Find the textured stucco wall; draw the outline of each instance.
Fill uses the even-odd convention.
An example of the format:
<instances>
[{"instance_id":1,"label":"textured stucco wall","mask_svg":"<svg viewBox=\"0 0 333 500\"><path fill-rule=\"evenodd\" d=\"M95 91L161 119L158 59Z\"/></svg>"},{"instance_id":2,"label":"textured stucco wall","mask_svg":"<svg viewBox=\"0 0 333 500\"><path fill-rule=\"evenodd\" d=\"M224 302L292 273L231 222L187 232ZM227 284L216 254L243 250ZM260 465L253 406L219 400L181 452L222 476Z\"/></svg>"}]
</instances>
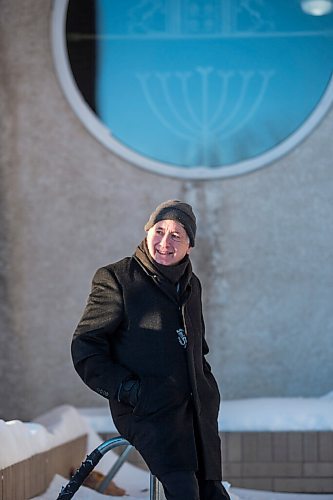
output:
<instances>
[{"instance_id":1,"label":"textured stucco wall","mask_svg":"<svg viewBox=\"0 0 333 500\"><path fill-rule=\"evenodd\" d=\"M92 276L97 267L130 254L144 235L143 226L150 211L162 200L175 197L192 202L198 216L198 240L193 256L194 267L203 282L207 336L212 351L210 355L224 398L260 396L319 395L332 390L333 370L333 316L331 302L333 284L332 215L333 175L331 160L333 153L332 133L333 113L329 114L311 136L289 155L265 169L233 179L213 181L183 181L159 176L130 165L109 152L90 135L72 111L60 88L53 65L50 40L51 0L2 0L1 69L1 206L0 343L2 380L0 396L0 418L28 418L67 401L77 405L105 404L83 385L72 368L69 349L71 336L86 301Z\"/></svg>"}]
</instances>

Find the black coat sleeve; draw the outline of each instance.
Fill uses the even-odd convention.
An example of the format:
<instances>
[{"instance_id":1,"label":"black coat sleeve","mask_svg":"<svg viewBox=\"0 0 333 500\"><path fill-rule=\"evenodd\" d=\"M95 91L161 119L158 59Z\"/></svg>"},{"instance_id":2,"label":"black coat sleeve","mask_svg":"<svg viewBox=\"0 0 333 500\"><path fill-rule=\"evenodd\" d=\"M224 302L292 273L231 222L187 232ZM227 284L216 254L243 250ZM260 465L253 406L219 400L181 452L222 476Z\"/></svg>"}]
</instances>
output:
<instances>
[{"instance_id":1,"label":"black coat sleeve","mask_svg":"<svg viewBox=\"0 0 333 500\"><path fill-rule=\"evenodd\" d=\"M72 359L76 370L82 379L90 388L108 399L116 397L120 383L130 377L131 373L123 366L113 362L110 350L110 340L124 319L124 308L121 287L113 273L107 268L100 268L95 274L90 295L82 317L74 333L71 346Z\"/></svg>"}]
</instances>

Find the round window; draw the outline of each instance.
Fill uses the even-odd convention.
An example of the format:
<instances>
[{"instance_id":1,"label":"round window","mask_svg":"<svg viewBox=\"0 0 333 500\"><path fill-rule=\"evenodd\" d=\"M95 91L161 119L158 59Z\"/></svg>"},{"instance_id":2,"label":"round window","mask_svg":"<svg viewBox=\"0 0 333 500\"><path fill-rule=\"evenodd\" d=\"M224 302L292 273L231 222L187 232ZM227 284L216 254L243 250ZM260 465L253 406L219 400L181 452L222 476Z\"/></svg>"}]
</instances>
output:
<instances>
[{"instance_id":1,"label":"round window","mask_svg":"<svg viewBox=\"0 0 333 500\"><path fill-rule=\"evenodd\" d=\"M53 7L52 28L54 56L58 75L64 91L75 111L94 136L112 151L139 166L166 175L187 178L212 178L238 175L260 168L285 154L305 137L321 119L331 104L333 97L332 71L333 65L333 17L331 1L326 0L326 9L322 12L311 8L310 4L319 4L315 0L262 2L258 0L121 0L56 0Z\"/></svg>"}]
</instances>

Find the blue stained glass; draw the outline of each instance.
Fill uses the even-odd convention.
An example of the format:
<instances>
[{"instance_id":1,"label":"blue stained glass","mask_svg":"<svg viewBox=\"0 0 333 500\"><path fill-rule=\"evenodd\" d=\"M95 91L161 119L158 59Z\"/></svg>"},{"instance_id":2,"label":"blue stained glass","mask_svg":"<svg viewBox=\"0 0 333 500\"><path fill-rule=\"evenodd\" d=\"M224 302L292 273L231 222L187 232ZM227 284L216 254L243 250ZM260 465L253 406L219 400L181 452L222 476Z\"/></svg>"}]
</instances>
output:
<instances>
[{"instance_id":1,"label":"blue stained glass","mask_svg":"<svg viewBox=\"0 0 333 500\"><path fill-rule=\"evenodd\" d=\"M185 168L202 166L211 168L230 165L259 156L279 145L302 126L317 106L326 90L331 79L333 63L333 14L317 17L303 13L299 1L278 0L271 2L262 2L258 0L193 1L189 0L136 1L96 0L97 37L96 106L98 115L115 139L144 157Z\"/></svg>"}]
</instances>

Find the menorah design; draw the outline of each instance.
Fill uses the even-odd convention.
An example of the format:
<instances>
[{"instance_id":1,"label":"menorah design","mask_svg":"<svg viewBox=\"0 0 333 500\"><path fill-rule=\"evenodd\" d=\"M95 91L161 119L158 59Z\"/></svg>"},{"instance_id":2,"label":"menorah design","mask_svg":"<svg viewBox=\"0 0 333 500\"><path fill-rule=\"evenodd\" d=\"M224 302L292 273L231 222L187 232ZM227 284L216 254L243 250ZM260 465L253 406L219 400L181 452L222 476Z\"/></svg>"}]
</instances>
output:
<instances>
[{"instance_id":1,"label":"menorah design","mask_svg":"<svg viewBox=\"0 0 333 500\"><path fill-rule=\"evenodd\" d=\"M141 85L145 101L160 124L181 140L186 142L189 156L186 162L211 166L216 162L221 162L223 154L219 149L219 143L241 131L252 118L261 106L270 81L275 71L231 71L216 70L211 67L196 67L194 71L137 73L136 75ZM235 87L237 91L237 99L235 95Z\"/></svg>"}]
</instances>

